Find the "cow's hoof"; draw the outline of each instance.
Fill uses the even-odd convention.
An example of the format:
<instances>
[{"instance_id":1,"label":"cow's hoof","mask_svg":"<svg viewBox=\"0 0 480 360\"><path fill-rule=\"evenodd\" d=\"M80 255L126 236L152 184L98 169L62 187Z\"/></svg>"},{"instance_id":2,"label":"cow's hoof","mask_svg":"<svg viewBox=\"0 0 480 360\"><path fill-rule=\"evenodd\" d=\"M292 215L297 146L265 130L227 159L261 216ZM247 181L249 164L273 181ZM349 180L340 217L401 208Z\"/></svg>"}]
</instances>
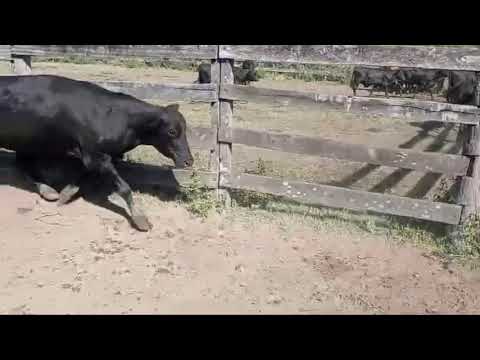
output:
<instances>
[{"instance_id":1,"label":"cow's hoof","mask_svg":"<svg viewBox=\"0 0 480 360\"><path fill-rule=\"evenodd\" d=\"M45 184L38 184L38 189L40 196L44 199L48 201L54 201L58 200L60 196L58 192L56 190Z\"/></svg>"},{"instance_id":2,"label":"cow's hoof","mask_svg":"<svg viewBox=\"0 0 480 360\"><path fill-rule=\"evenodd\" d=\"M62 206L66 204L70 201L71 197L70 194L61 193L59 196L59 198L57 204L58 206Z\"/></svg>"},{"instance_id":3,"label":"cow's hoof","mask_svg":"<svg viewBox=\"0 0 480 360\"><path fill-rule=\"evenodd\" d=\"M137 229L141 231L145 231L145 232L150 230L154 227L152 225L146 216L142 215L138 215L136 216L132 216L132 220Z\"/></svg>"},{"instance_id":4,"label":"cow's hoof","mask_svg":"<svg viewBox=\"0 0 480 360\"><path fill-rule=\"evenodd\" d=\"M79 188L78 186L70 185L68 185L63 189L59 195L58 204L58 206L62 206L68 203L75 195L78 192Z\"/></svg>"}]
</instances>

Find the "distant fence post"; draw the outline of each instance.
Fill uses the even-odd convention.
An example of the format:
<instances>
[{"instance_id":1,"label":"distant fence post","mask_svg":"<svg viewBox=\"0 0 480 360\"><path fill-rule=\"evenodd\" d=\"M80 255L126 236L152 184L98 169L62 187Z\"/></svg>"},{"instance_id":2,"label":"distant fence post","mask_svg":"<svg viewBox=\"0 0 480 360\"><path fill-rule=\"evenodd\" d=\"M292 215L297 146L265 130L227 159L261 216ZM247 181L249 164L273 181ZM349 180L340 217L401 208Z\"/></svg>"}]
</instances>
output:
<instances>
[{"instance_id":1,"label":"distant fence post","mask_svg":"<svg viewBox=\"0 0 480 360\"><path fill-rule=\"evenodd\" d=\"M233 100L221 99L219 96L219 119L218 126L219 160L219 165L218 172L219 176L219 198L227 207L231 205L231 199L229 191L226 189L221 189L220 185L225 182L224 178L230 178L232 167L232 140L233 104ZM234 83L233 68L234 59L219 59L220 67L220 88L225 85ZM229 142L224 141L226 138Z\"/></svg>"},{"instance_id":2,"label":"distant fence post","mask_svg":"<svg viewBox=\"0 0 480 360\"><path fill-rule=\"evenodd\" d=\"M27 55L16 55L12 54L11 56L12 62L12 72L13 72L18 75L28 75L32 73L31 60L31 56Z\"/></svg>"}]
</instances>

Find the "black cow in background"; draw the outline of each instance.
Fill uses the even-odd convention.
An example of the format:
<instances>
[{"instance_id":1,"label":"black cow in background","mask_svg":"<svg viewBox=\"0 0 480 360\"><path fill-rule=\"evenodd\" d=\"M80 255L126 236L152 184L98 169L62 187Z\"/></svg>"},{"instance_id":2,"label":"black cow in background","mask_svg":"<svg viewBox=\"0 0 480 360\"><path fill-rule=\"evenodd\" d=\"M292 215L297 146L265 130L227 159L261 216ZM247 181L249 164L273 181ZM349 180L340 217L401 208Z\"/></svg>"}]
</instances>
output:
<instances>
[{"instance_id":1,"label":"black cow in background","mask_svg":"<svg viewBox=\"0 0 480 360\"><path fill-rule=\"evenodd\" d=\"M365 87L371 87L369 96L371 96L374 90L384 90L385 94L387 98L389 97L388 90L396 89L397 91L401 91L401 87L398 78L397 70L393 70L370 68L356 66L353 71L350 86L352 88L354 96L356 96L356 90L358 89L359 85L363 85Z\"/></svg>"},{"instance_id":2,"label":"black cow in background","mask_svg":"<svg viewBox=\"0 0 480 360\"><path fill-rule=\"evenodd\" d=\"M476 100L477 80L475 72L469 71L450 71L449 74L448 79L447 102L451 103L467 105L476 105Z\"/></svg>"},{"instance_id":3,"label":"black cow in background","mask_svg":"<svg viewBox=\"0 0 480 360\"><path fill-rule=\"evenodd\" d=\"M428 92L433 101L433 93L437 92L441 89L443 85L443 81L448 77L448 71L442 70L422 69L418 69L401 69L404 79L404 83L407 93L411 93L415 94L421 92Z\"/></svg>"},{"instance_id":4,"label":"black cow in background","mask_svg":"<svg viewBox=\"0 0 480 360\"><path fill-rule=\"evenodd\" d=\"M203 63L199 65L198 70L198 79L194 82L197 83L204 84L211 83L211 64L205 63Z\"/></svg>"},{"instance_id":5,"label":"black cow in background","mask_svg":"<svg viewBox=\"0 0 480 360\"><path fill-rule=\"evenodd\" d=\"M258 78L256 70L256 66L255 62L249 60L245 60L242 64L241 68L235 66L233 67L234 83L237 84L247 85L253 81L258 81ZM203 63L198 66L198 79L194 82L202 84L211 83L211 64Z\"/></svg>"},{"instance_id":6,"label":"black cow in background","mask_svg":"<svg viewBox=\"0 0 480 360\"><path fill-rule=\"evenodd\" d=\"M163 107L150 104L125 94L113 92L91 83L50 75L33 75L29 76L0 76L0 148L16 151L17 163L35 183L40 194L51 201L58 197L60 205L68 202L79 190L79 183L83 175L93 175L100 181L112 184L116 189L116 193L125 201L133 222L138 229L145 231L152 227L141 210L134 203L130 186L120 177L114 164L114 159L121 157L124 153L140 145L152 145L161 153L174 161L176 167L182 168L192 166L193 160L186 136L186 121L176 104ZM59 164L61 174L65 162L73 166L72 174L77 173L79 179L71 179L59 195L50 185L45 183L38 165L44 163Z\"/></svg>"},{"instance_id":7,"label":"black cow in background","mask_svg":"<svg viewBox=\"0 0 480 360\"><path fill-rule=\"evenodd\" d=\"M374 90L381 90L385 91L385 96L388 97L388 92L400 94L423 92L429 92L433 101L433 93L441 89L444 81L448 77L448 72L443 70L417 69L405 69L371 68L360 67L356 66L353 72L350 85L355 96L359 85L366 87L370 87L370 92L369 96L371 96Z\"/></svg>"}]
</instances>

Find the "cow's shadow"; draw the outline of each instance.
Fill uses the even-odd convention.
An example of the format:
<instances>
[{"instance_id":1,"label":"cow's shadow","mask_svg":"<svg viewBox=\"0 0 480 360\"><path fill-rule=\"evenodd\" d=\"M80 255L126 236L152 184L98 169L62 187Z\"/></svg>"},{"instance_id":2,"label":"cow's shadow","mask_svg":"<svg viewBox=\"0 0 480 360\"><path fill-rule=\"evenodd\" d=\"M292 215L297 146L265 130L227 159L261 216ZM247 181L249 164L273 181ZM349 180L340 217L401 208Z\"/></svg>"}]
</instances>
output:
<instances>
[{"instance_id":1,"label":"cow's shadow","mask_svg":"<svg viewBox=\"0 0 480 360\"><path fill-rule=\"evenodd\" d=\"M121 176L127 181L134 192L150 195L162 201L173 201L178 197L180 185L176 179L171 168L149 165L131 165L122 161L117 164L117 168ZM115 195L115 188L112 183L100 179L94 175L88 175L79 183L80 189L71 200L72 201L62 206L67 206L81 198L87 202L97 206L102 207L119 215L127 219L133 227L135 227L133 223L125 202L119 196ZM48 201L41 198L35 185L19 168L15 160L15 153L0 150L0 185L8 185L33 194L43 201ZM65 181L60 181L50 185L59 192L64 188L69 179L67 175ZM161 180L161 185L145 182L140 178L145 175Z\"/></svg>"}]
</instances>

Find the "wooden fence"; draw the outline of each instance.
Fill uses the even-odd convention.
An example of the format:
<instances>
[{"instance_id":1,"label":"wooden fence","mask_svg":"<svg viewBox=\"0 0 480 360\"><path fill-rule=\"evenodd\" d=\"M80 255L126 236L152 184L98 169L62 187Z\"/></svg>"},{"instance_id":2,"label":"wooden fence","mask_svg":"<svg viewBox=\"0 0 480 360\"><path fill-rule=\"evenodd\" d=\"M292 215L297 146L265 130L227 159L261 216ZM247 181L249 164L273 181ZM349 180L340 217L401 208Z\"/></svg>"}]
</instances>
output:
<instances>
[{"instance_id":1,"label":"wooden fence","mask_svg":"<svg viewBox=\"0 0 480 360\"><path fill-rule=\"evenodd\" d=\"M212 84L156 84L125 82L97 82L106 88L127 93L142 99L193 100L210 104L211 128L189 127L188 137L192 148L210 150L210 170L199 174L206 185L218 191L219 196L229 202L229 189L251 190L284 197L308 204L404 216L455 225L462 224L479 206L480 146L479 107L408 99L383 99L337 95L331 96L308 92L278 90L234 85L232 68L234 60L249 60L288 63L362 65L476 71L480 75L480 49L465 47L314 45L310 46L298 45L197 45L122 46L26 45L2 45L0 49L0 57L11 59L15 74L27 74L31 72L30 56L88 55L98 57L123 56L185 58L209 59L212 64ZM462 124L463 153L458 155L400 149L378 148L360 144L349 144L323 138L270 133L264 131L236 128L233 122L234 103L239 100L261 103L271 103L285 100L290 103L313 104L323 110L372 115L412 120ZM330 186L241 173L232 168L232 144L237 144L292 153L318 156L455 176L460 184L455 204L450 204ZM127 175L135 170L135 179L147 183L165 182L165 171L149 167L128 165L122 171ZM186 181L191 171L177 170L173 173L178 182ZM477 106L480 97L477 86Z\"/></svg>"}]
</instances>

